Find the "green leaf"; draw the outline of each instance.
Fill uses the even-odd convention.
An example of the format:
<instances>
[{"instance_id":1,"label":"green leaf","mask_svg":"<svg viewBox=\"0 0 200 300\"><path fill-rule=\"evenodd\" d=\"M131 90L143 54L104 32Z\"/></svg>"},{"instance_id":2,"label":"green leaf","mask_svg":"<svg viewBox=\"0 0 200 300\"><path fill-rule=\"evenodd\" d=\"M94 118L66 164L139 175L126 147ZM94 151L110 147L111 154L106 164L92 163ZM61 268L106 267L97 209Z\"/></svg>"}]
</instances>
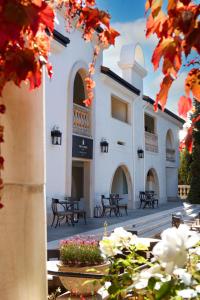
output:
<instances>
[{"instance_id":1,"label":"green leaf","mask_svg":"<svg viewBox=\"0 0 200 300\"><path fill-rule=\"evenodd\" d=\"M148 286L150 290L154 290L155 285L156 283L156 279L153 277L151 277L148 282Z\"/></svg>"},{"instance_id":2,"label":"green leaf","mask_svg":"<svg viewBox=\"0 0 200 300\"><path fill-rule=\"evenodd\" d=\"M162 300L164 297L169 291L171 287L171 282L169 281L170 282L166 282L162 284L161 288L157 291L155 299L158 300Z\"/></svg>"}]
</instances>

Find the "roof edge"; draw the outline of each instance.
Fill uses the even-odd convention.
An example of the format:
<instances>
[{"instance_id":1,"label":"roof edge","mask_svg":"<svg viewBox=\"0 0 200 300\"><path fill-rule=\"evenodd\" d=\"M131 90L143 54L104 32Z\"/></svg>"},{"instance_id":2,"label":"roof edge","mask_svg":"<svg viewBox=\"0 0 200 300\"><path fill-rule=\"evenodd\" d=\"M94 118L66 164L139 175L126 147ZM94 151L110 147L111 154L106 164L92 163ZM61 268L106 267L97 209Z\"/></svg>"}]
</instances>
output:
<instances>
[{"instance_id":1,"label":"roof edge","mask_svg":"<svg viewBox=\"0 0 200 300\"><path fill-rule=\"evenodd\" d=\"M141 91L128 82L111 70L107 67L103 66L101 66L101 73L102 73L108 76L125 87L134 93L139 96L141 92Z\"/></svg>"},{"instance_id":2,"label":"roof edge","mask_svg":"<svg viewBox=\"0 0 200 300\"><path fill-rule=\"evenodd\" d=\"M185 120L184 120L177 115L168 109L166 107L164 110L165 114L166 113L172 117L180 122L180 123L184 124L185 122ZM143 100L144 100L152 105L156 102L151 98L149 96L143 95ZM159 103L158 107L161 111L162 109L162 108L160 104Z\"/></svg>"}]
</instances>

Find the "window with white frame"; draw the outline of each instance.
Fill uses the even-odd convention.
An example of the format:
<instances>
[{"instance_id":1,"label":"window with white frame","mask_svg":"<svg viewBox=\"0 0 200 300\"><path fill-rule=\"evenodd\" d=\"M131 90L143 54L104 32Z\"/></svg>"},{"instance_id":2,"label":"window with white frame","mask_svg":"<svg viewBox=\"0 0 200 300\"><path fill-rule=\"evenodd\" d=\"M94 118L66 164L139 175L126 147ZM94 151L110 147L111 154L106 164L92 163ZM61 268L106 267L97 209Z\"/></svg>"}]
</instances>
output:
<instances>
[{"instance_id":1,"label":"window with white frame","mask_svg":"<svg viewBox=\"0 0 200 300\"><path fill-rule=\"evenodd\" d=\"M111 113L112 117L121 121L127 123L129 122L128 117L129 104L127 102L123 101L115 96L111 96Z\"/></svg>"}]
</instances>

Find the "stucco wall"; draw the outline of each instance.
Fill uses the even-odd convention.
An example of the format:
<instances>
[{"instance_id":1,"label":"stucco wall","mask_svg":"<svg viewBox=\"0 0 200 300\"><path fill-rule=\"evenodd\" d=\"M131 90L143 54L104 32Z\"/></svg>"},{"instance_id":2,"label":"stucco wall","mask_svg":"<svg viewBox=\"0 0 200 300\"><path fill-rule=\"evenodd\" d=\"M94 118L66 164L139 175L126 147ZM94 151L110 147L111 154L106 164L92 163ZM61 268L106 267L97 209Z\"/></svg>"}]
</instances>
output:
<instances>
[{"instance_id":1,"label":"stucco wall","mask_svg":"<svg viewBox=\"0 0 200 300\"><path fill-rule=\"evenodd\" d=\"M96 85L94 90L95 98L91 108L92 110L92 129L94 146L93 155L93 159L87 167L90 172L88 179L90 188L87 192L91 199L90 208L91 215L94 206L100 203L100 194L109 194L111 191L112 180L116 169L120 166L124 166L129 185L129 207L134 208L138 207L138 200L139 191L145 190L146 174L150 168L154 168L159 178L159 192L160 202L164 202L167 200L166 185L166 167L171 167L175 169L174 174L177 174L178 160L178 150L176 150L176 163L166 162L166 138L167 130L171 129L173 133L175 142L173 147L178 149L178 135L179 125L177 121L165 113L160 112L156 114L153 110L152 106L142 99L142 90L140 96L138 96L104 74L99 71L102 64L102 55L99 56L97 63L94 78ZM92 58L92 47L90 43L86 43L82 40L80 31L73 31L70 35L58 28L63 34L69 37L71 43L66 47L60 46L55 41L53 45L51 59L54 69L54 78L50 82L46 77L46 118L47 160L47 205L49 216L51 212L50 207L51 198L56 196L61 197L71 194L72 143L72 124L73 94L73 84L76 73L80 68L86 69ZM159 145L159 153L154 153L145 151L144 159L139 159L137 153L138 148L145 150L144 117L145 112L152 114L156 119L156 123ZM128 103L129 111L129 122L128 124L111 117L111 95L117 96ZM143 86L143 78L146 73L145 69L140 68L137 63L134 67L134 72L138 72L136 77L127 69L126 76L130 75L130 80L134 80L133 84L142 89ZM51 144L50 135L51 130L54 125L58 125L62 132L62 146L54 146ZM104 138L109 142L109 149L108 153L102 153L100 149L100 141ZM175 198L176 190L176 181L174 181L173 193ZM117 145L118 141L123 142L125 145Z\"/></svg>"}]
</instances>

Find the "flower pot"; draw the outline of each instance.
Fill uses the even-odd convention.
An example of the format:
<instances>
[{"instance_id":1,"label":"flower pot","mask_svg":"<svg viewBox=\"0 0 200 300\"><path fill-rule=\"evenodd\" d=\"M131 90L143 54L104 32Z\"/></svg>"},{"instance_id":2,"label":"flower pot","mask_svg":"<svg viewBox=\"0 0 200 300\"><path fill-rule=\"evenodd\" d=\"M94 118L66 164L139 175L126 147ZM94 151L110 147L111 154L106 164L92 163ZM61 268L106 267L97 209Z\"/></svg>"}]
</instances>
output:
<instances>
[{"instance_id":1,"label":"flower pot","mask_svg":"<svg viewBox=\"0 0 200 300\"><path fill-rule=\"evenodd\" d=\"M64 277L60 276L60 280L65 288L70 291L71 295L76 296L81 296L79 295L88 296L95 295L97 292L101 287L100 283L100 279L94 279L75 277ZM64 272L82 273L87 274L87 273L92 274L107 274L109 266L109 263L107 263L100 265L88 266L80 267L82 266L77 266L59 265L59 271Z\"/></svg>"}]
</instances>

